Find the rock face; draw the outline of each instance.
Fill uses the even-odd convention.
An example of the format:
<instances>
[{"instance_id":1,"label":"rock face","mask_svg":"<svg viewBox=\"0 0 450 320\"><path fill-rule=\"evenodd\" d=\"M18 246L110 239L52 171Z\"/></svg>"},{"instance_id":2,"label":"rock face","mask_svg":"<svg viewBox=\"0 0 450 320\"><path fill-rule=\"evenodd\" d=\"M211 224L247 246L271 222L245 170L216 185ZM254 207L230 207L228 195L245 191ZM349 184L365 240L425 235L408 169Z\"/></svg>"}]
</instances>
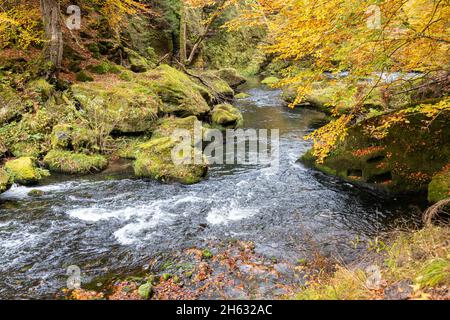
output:
<instances>
[{"instance_id":1,"label":"rock face","mask_svg":"<svg viewBox=\"0 0 450 320\"><path fill-rule=\"evenodd\" d=\"M107 159L100 155L89 155L77 153L66 151L52 150L45 156L43 160L46 166L52 171L61 173L72 174L84 174L98 172L103 170L107 167L108 163Z\"/></svg>"},{"instance_id":2,"label":"rock face","mask_svg":"<svg viewBox=\"0 0 450 320\"><path fill-rule=\"evenodd\" d=\"M37 167L34 159L30 157L23 157L18 159L7 161L4 167L14 182L19 184L26 185L31 185L35 184L44 177L49 175L48 171L41 169Z\"/></svg>"},{"instance_id":3,"label":"rock face","mask_svg":"<svg viewBox=\"0 0 450 320\"><path fill-rule=\"evenodd\" d=\"M430 203L436 203L440 201L445 199L450 198L450 163L444 169L444 170L436 174L429 185L428 190L428 199Z\"/></svg>"},{"instance_id":4,"label":"rock face","mask_svg":"<svg viewBox=\"0 0 450 320\"><path fill-rule=\"evenodd\" d=\"M236 108L229 104L221 104L216 106L215 106L212 112L212 117L213 125L226 129L236 129L242 127L244 122L243 117L240 111Z\"/></svg>"},{"instance_id":5,"label":"rock face","mask_svg":"<svg viewBox=\"0 0 450 320\"><path fill-rule=\"evenodd\" d=\"M450 120L450 112L445 110L435 115L413 112L395 112L371 118L361 122L349 128L345 139L338 143L337 147L325 160L323 164L317 164L311 152L304 156L302 160L329 174L337 175L352 182L365 184L388 192L398 194L414 192L427 191L428 186L434 175L447 165L450 157L450 128L448 124ZM436 186L441 181L439 176L436 180Z\"/></svg>"}]
</instances>

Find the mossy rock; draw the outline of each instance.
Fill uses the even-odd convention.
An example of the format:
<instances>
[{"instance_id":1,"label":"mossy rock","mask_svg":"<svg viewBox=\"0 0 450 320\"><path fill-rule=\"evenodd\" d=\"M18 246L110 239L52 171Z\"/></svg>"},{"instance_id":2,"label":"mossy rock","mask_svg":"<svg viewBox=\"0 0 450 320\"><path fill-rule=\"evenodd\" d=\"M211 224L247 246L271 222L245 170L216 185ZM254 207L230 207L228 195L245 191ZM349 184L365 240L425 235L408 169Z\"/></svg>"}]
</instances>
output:
<instances>
[{"instance_id":1,"label":"mossy rock","mask_svg":"<svg viewBox=\"0 0 450 320\"><path fill-rule=\"evenodd\" d=\"M268 76L270 77L267 77L261 81L262 84L269 85L269 86L272 85L278 84L277 83L281 80L277 77L273 76Z\"/></svg>"},{"instance_id":2,"label":"mossy rock","mask_svg":"<svg viewBox=\"0 0 450 320\"><path fill-rule=\"evenodd\" d=\"M234 96L234 91L226 81L216 75L212 72L203 72L200 76L207 85L199 84L200 86L204 86L206 91L208 91L210 96L208 96L206 100L213 101L213 98L217 95L222 99L231 100Z\"/></svg>"},{"instance_id":3,"label":"mossy rock","mask_svg":"<svg viewBox=\"0 0 450 320\"><path fill-rule=\"evenodd\" d=\"M86 112L101 118L96 121L101 121L103 127L110 127L111 131L115 131L126 134L146 132L152 127L157 118L158 112L161 106L161 102L159 98L150 87L140 84L135 81L129 82L118 81L114 84L100 82L80 84L72 86L72 91L76 100L80 102Z\"/></svg>"},{"instance_id":4,"label":"mossy rock","mask_svg":"<svg viewBox=\"0 0 450 320\"><path fill-rule=\"evenodd\" d=\"M140 73L144 72L148 70L152 67L151 63L147 59L131 49L125 48L125 53L127 54L129 63L130 64L130 68L133 72Z\"/></svg>"},{"instance_id":5,"label":"mossy rock","mask_svg":"<svg viewBox=\"0 0 450 320\"><path fill-rule=\"evenodd\" d=\"M175 115L180 117L195 116L205 116L210 110L210 108L202 95L202 93L205 89L196 83L185 74L167 65L161 65L160 67L140 78L141 83L146 85L154 90L163 102L161 109L162 113Z\"/></svg>"},{"instance_id":6,"label":"mossy rock","mask_svg":"<svg viewBox=\"0 0 450 320\"><path fill-rule=\"evenodd\" d=\"M80 82L90 82L94 81L94 78L84 71L80 71L76 73L76 80Z\"/></svg>"},{"instance_id":7,"label":"mossy rock","mask_svg":"<svg viewBox=\"0 0 450 320\"><path fill-rule=\"evenodd\" d=\"M51 147L56 150L63 150L74 151L77 153L90 153L95 152L99 150L96 139L96 135L93 131L82 126L77 125L73 124L57 124L53 129L51 136Z\"/></svg>"},{"instance_id":8,"label":"mossy rock","mask_svg":"<svg viewBox=\"0 0 450 320\"><path fill-rule=\"evenodd\" d=\"M42 147L38 141L20 141L11 146L10 150L13 156L18 158L23 157L27 157L38 158L42 153Z\"/></svg>"},{"instance_id":9,"label":"mossy rock","mask_svg":"<svg viewBox=\"0 0 450 320\"><path fill-rule=\"evenodd\" d=\"M51 171L56 172L70 174L85 174L99 172L104 170L108 165L108 160L104 156L100 155L89 155L67 151L53 150L45 156L43 160L45 164Z\"/></svg>"},{"instance_id":10,"label":"mossy rock","mask_svg":"<svg viewBox=\"0 0 450 320\"><path fill-rule=\"evenodd\" d=\"M212 119L213 125L228 129L234 129L242 127L244 122L243 117L240 111L236 108L229 104L221 104L216 106L215 106L212 112Z\"/></svg>"},{"instance_id":11,"label":"mossy rock","mask_svg":"<svg viewBox=\"0 0 450 320\"><path fill-rule=\"evenodd\" d=\"M235 95L235 99L242 100L242 99L246 99L250 97L251 97L251 95L246 93L240 93Z\"/></svg>"},{"instance_id":12,"label":"mossy rock","mask_svg":"<svg viewBox=\"0 0 450 320\"><path fill-rule=\"evenodd\" d=\"M202 124L195 116L191 116L186 118L177 118L171 117L160 119L157 124L153 132L152 138L163 138L172 137L176 130L188 130L193 137L194 133L194 129L196 124L201 128L202 132L199 133L202 134L203 130Z\"/></svg>"},{"instance_id":13,"label":"mossy rock","mask_svg":"<svg viewBox=\"0 0 450 320\"><path fill-rule=\"evenodd\" d=\"M430 203L436 203L440 201L445 199L450 198L450 165L447 165L444 170L440 172L433 176L432 180L428 187L428 199Z\"/></svg>"},{"instance_id":14,"label":"mossy rock","mask_svg":"<svg viewBox=\"0 0 450 320\"><path fill-rule=\"evenodd\" d=\"M228 84L231 88L235 89L246 82L246 78L239 74L239 73L236 69L232 68L225 68L215 71L213 71L214 74L228 83Z\"/></svg>"},{"instance_id":15,"label":"mossy rock","mask_svg":"<svg viewBox=\"0 0 450 320\"><path fill-rule=\"evenodd\" d=\"M117 66L105 60L96 65L92 65L87 68L93 73L98 74L104 74L113 73L117 74L120 73L120 68Z\"/></svg>"},{"instance_id":16,"label":"mossy rock","mask_svg":"<svg viewBox=\"0 0 450 320\"><path fill-rule=\"evenodd\" d=\"M370 186L394 194L401 194L423 192L427 192L433 176L447 164L450 157L450 128L448 124L450 120L450 111L441 111L434 120L425 113L415 112L394 112L370 118L359 123L349 128L345 137L321 164L317 164L311 153L301 158L305 162L328 174L336 175L355 183ZM386 122L390 122L390 127L384 130ZM404 121L395 121L401 116Z\"/></svg>"},{"instance_id":17,"label":"mossy rock","mask_svg":"<svg viewBox=\"0 0 450 320\"><path fill-rule=\"evenodd\" d=\"M206 176L208 171L208 167L202 153L193 148L189 149L189 154L185 155L184 153L174 154L174 158L172 158L172 151L177 145L178 141L170 137L166 138L153 139L146 143L140 145L134 165L135 174L139 177L155 179L166 183L177 182L188 185L197 183L203 180ZM201 160L201 164L185 164L177 161L185 158L183 157L195 157L197 154Z\"/></svg>"},{"instance_id":18,"label":"mossy rock","mask_svg":"<svg viewBox=\"0 0 450 320\"><path fill-rule=\"evenodd\" d=\"M11 180L10 176L8 172L2 168L0 168L0 194L6 191L10 188L11 184Z\"/></svg>"},{"instance_id":19,"label":"mossy rock","mask_svg":"<svg viewBox=\"0 0 450 320\"><path fill-rule=\"evenodd\" d=\"M30 157L23 157L17 159L11 160L7 162L4 167L11 177L14 182L19 184L26 185L32 185L38 182L44 177L48 176L49 172L46 170L38 168L34 159Z\"/></svg>"}]
</instances>

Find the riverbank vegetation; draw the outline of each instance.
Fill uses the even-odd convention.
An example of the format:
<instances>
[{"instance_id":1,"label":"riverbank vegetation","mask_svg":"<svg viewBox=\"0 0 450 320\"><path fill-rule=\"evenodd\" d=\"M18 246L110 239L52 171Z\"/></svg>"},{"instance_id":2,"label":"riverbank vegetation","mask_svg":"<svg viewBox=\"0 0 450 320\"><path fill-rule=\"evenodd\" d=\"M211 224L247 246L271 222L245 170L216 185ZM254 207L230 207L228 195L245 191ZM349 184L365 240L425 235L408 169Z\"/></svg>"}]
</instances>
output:
<instances>
[{"instance_id":1,"label":"riverbank vegetation","mask_svg":"<svg viewBox=\"0 0 450 320\"><path fill-rule=\"evenodd\" d=\"M83 175L101 172L120 158L130 160L136 178L152 179L165 183L195 184L207 179L209 166L206 160L197 165L174 165L170 155L176 142L171 134L178 128L194 130L195 121L202 121L204 127L222 130L240 128L245 125L243 114L232 103L249 97L240 87L251 77L265 78L260 84L282 90L282 97L291 108L312 108L327 114L330 121L304 138L312 141L312 149L300 157L304 164L355 185L393 196L416 195L427 196L431 205L450 198L450 105L449 92L450 6L447 1L419 0L348 1L343 0L78 0L34 0L30 1L0 1L0 194L15 185L36 185L51 174ZM295 297L301 299L448 298L449 275L448 226L428 227L422 230L395 235L390 244L378 249L382 279L377 289L367 289L367 271L357 268L339 267L335 273L320 273ZM133 297L143 297L155 283L146 281L133 284ZM208 258L196 252L203 269L198 269L200 278L209 273ZM160 280L176 291L179 286L173 277L161 275ZM244 252L251 251L248 244L241 244ZM163 284L159 291L162 299L166 289ZM441 211L448 210L448 202Z\"/></svg>"}]
</instances>

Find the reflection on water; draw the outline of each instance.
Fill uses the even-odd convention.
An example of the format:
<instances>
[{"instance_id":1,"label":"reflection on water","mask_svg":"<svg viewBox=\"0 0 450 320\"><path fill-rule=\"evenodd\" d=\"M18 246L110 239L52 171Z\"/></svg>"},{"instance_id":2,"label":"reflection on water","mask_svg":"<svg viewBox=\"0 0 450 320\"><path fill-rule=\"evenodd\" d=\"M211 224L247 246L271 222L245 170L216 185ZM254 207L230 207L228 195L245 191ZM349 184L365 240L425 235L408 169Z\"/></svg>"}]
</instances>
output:
<instances>
[{"instance_id":1,"label":"reflection on water","mask_svg":"<svg viewBox=\"0 0 450 320\"><path fill-rule=\"evenodd\" d=\"M111 272L130 270L143 265L154 255L196 245L201 246L205 241L237 238L255 241L257 250L267 256L294 260L309 254L314 246L320 247L324 253L338 253L345 259L350 259L353 251L351 241L358 237L363 239L395 226L395 220L402 215L410 217L415 211L400 201L383 199L338 180L310 170L296 161L310 146L302 137L325 119L319 112L303 109L291 110L280 100L278 91L261 88L248 89L251 97L236 103L244 114L247 128L281 129L281 157L279 171L261 166L214 166L211 170L209 179L195 186L165 185L150 181L133 180L130 170L116 174L113 170L102 174L70 180L66 177L52 177L48 184L36 188L45 192L44 196L37 198L28 197L28 187L15 187L0 197L0 298L53 297L65 284L65 269L71 265L80 265L85 280Z\"/></svg>"}]
</instances>

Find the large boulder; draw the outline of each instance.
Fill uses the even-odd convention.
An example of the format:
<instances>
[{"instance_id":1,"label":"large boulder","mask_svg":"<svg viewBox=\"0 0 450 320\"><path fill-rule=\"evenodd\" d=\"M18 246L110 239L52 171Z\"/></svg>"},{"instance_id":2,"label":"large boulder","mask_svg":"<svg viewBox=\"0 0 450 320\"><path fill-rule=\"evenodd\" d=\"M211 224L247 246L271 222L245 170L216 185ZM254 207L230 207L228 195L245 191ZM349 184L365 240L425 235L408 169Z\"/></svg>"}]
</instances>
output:
<instances>
[{"instance_id":1,"label":"large boulder","mask_svg":"<svg viewBox=\"0 0 450 320\"><path fill-rule=\"evenodd\" d=\"M161 102L151 88L133 81L129 82L119 81L113 84L101 82L77 84L72 87L74 97L83 107L84 112L87 114L87 118L92 119L94 126L95 124L104 131L108 129L128 134L131 133L141 133L150 129L157 117Z\"/></svg>"},{"instance_id":2,"label":"large boulder","mask_svg":"<svg viewBox=\"0 0 450 320\"><path fill-rule=\"evenodd\" d=\"M30 157L24 157L12 160L5 163L5 169L11 177L12 180L16 183L24 185L32 185L38 182L44 177L49 175L48 171L37 167L34 159Z\"/></svg>"},{"instance_id":3,"label":"large boulder","mask_svg":"<svg viewBox=\"0 0 450 320\"><path fill-rule=\"evenodd\" d=\"M51 137L51 145L53 149L62 150L67 150L74 151L77 153L90 153L100 150L97 144L96 135L92 130L80 125L72 124L59 124L53 127Z\"/></svg>"},{"instance_id":4,"label":"large boulder","mask_svg":"<svg viewBox=\"0 0 450 320\"><path fill-rule=\"evenodd\" d=\"M419 112L415 108L386 114L367 119L349 128L345 137L328 156L322 164L317 162L311 151L301 159L305 162L327 173L339 176L349 181L371 186L392 193L398 194L416 192L426 192L433 176L447 164L450 157L450 111L446 110L436 113ZM437 178L436 183L441 180Z\"/></svg>"},{"instance_id":5,"label":"large boulder","mask_svg":"<svg viewBox=\"0 0 450 320\"><path fill-rule=\"evenodd\" d=\"M240 111L236 108L229 104L222 104L215 106L211 114L212 118L213 125L220 128L229 129L236 129L242 127L244 122L243 117Z\"/></svg>"},{"instance_id":6,"label":"large boulder","mask_svg":"<svg viewBox=\"0 0 450 320\"><path fill-rule=\"evenodd\" d=\"M105 169L108 165L108 160L104 156L100 155L89 155L67 151L52 150L45 156L43 160L45 164L51 171L56 172L70 174L85 174L99 172Z\"/></svg>"},{"instance_id":7,"label":"large boulder","mask_svg":"<svg viewBox=\"0 0 450 320\"><path fill-rule=\"evenodd\" d=\"M179 142L171 137L153 139L146 143L139 145L136 160L134 163L134 169L136 176L146 178L155 179L166 183L173 182L177 182L188 185L197 183L203 180L206 176L208 171L208 167L204 158L200 151L195 148L191 148L189 154L173 154L173 150ZM202 160L200 164L190 163L178 163L178 160L182 160L185 157L192 157L193 160L196 152L200 153L198 155Z\"/></svg>"},{"instance_id":8,"label":"large boulder","mask_svg":"<svg viewBox=\"0 0 450 320\"><path fill-rule=\"evenodd\" d=\"M436 203L440 201L445 199L450 198L450 163L440 172L433 176L432 180L428 187L428 200L432 203Z\"/></svg>"},{"instance_id":9,"label":"large boulder","mask_svg":"<svg viewBox=\"0 0 450 320\"><path fill-rule=\"evenodd\" d=\"M146 74L140 78L140 82L153 89L155 93L159 96L163 103L161 110L164 114L169 114L181 117L193 116L197 116L201 117L207 114L211 110L203 95L205 88L196 83L185 74L167 65L161 65L156 69Z\"/></svg>"}]
</instances>

